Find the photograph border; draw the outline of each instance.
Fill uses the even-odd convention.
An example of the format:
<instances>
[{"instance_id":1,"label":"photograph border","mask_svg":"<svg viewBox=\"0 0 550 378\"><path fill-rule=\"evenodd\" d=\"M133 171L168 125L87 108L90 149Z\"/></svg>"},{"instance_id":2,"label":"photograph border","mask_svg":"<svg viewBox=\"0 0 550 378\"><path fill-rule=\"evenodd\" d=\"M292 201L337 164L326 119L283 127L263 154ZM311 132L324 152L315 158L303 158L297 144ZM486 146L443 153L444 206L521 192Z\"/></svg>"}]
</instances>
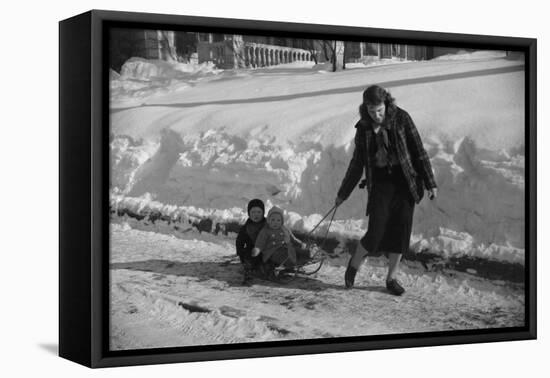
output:
<instances>
[{"instance_id":1,"label":"photograph border","mask_svg":"<svg viewBox=\"0 0 550 378\"><path fill-rule=\"evenodd\" d=\"M504 341L536 339L536 53L536 39L494 36L295 23L93 10L59 22L59 219L59 356L92 367L103 367L291 355ZM109 350L109 94L108 29L112 27L176 30L231 34L274 35L298 38L332 39L349 41L398 42L403 44L503 50L523 52L525 56L525 141L526 145L525 194L525 327L348 337L329 339L298 340L114 351Z\"/></svg>"}]
</instances>

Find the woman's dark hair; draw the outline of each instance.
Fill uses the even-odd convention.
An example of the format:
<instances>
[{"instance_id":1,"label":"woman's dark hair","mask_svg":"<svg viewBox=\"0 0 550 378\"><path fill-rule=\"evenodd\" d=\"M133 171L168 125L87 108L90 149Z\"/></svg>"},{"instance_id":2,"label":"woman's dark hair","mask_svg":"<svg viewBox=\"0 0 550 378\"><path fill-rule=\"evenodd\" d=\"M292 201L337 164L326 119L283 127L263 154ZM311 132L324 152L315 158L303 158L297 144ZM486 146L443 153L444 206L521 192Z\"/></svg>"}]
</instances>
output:
<instances>
[{"instance_id":1,"label":"woman's dark hair","mask_svg":"<svg viewBox=\"0 0 550 378\"><path fill-rule=\"evenodd\" d=\"M362 119L370 119L370 116L368 114L367 105L378 105L384 103L386 107L386 116L393 116L396 109L395 100L391 95L389 91L377 85L372 85L367 87L363 93L363 102L359 108L359 112Z\"/></svg>"}]
</instances>

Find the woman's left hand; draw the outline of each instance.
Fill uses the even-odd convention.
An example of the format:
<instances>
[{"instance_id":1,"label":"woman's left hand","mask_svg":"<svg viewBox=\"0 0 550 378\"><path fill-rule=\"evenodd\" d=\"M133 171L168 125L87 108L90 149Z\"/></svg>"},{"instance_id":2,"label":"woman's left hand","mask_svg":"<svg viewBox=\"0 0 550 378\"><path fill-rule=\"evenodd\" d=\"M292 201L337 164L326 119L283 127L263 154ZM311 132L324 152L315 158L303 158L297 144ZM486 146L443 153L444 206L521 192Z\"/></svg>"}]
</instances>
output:
<instances>
[{"instance_id":1,"label":"woman's left hand","mask_svg":"<svg viewBox=\"0 0 550 378\"><path fill-rule=\"evenodd\" d=\"M428 195L430 200L433 200L438 197L437 196L438 193L437 188L433 188L429 190L428 191Z\"/></svg>"}]
</instances>

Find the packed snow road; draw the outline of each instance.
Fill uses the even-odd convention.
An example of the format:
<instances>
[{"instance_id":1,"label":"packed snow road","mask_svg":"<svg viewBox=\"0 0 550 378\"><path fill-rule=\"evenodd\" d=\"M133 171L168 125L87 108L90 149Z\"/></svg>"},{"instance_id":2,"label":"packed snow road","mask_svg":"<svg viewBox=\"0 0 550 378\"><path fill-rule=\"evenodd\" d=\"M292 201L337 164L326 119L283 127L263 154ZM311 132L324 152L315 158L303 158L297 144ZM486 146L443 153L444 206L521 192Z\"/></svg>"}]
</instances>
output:
<instances>
[{"instance_id":1,"label":"packed snow road","mask_svg":"<svg viewBox=\"0 0 550 378\"><path fill-rule=\"evenodd\" d=\"M524 295L522 286L501 281L491 281L461 273L445 274L425 271L404 265L398 277L408 290L401 298L388 295L384 286L385 262L381 260L370 261L358 275L356 289L344 290L342 279L345 267L342 259L329 262L315 275L307 279L297 279L286 284L279 284L255 279L250 286L242 286L242 269L234 253L234 238L190 231L178 237L134 228L124 221L111 224L110 289L111 350L117 350L297 339L302 339L398 333L493 328L522 326L524 321Z\"/></svg>"}]
</instances>

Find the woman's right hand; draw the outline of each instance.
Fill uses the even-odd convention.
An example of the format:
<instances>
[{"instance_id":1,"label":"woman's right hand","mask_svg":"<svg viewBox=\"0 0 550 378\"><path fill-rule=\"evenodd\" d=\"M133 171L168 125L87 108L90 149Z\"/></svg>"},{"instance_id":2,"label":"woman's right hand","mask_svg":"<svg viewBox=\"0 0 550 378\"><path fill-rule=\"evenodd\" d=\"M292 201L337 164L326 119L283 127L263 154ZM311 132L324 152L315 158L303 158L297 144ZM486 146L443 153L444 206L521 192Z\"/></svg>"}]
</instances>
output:
<instances>
[{"instance_id":1,"label":"woman's right hand","mask_svg":"<svg viewBox=\"0 0 550 378\"><path fill-rule=\"evenodd\" d=\"M260 251L260 249L258 248L253 248L251 252L252 257L255 257L259 255Z\"/></svg>"},{"instance_id":2,"label":"woman's right hand","mask_svg":"<svg viewBox=\"0 0 550 378\"><path fill-rule=\"evenodd\" d=\"M344 201L345 200L341 199L338 195L335 200L335 206L337 207L341 205Z\"/></svg>"}]
</instances>

